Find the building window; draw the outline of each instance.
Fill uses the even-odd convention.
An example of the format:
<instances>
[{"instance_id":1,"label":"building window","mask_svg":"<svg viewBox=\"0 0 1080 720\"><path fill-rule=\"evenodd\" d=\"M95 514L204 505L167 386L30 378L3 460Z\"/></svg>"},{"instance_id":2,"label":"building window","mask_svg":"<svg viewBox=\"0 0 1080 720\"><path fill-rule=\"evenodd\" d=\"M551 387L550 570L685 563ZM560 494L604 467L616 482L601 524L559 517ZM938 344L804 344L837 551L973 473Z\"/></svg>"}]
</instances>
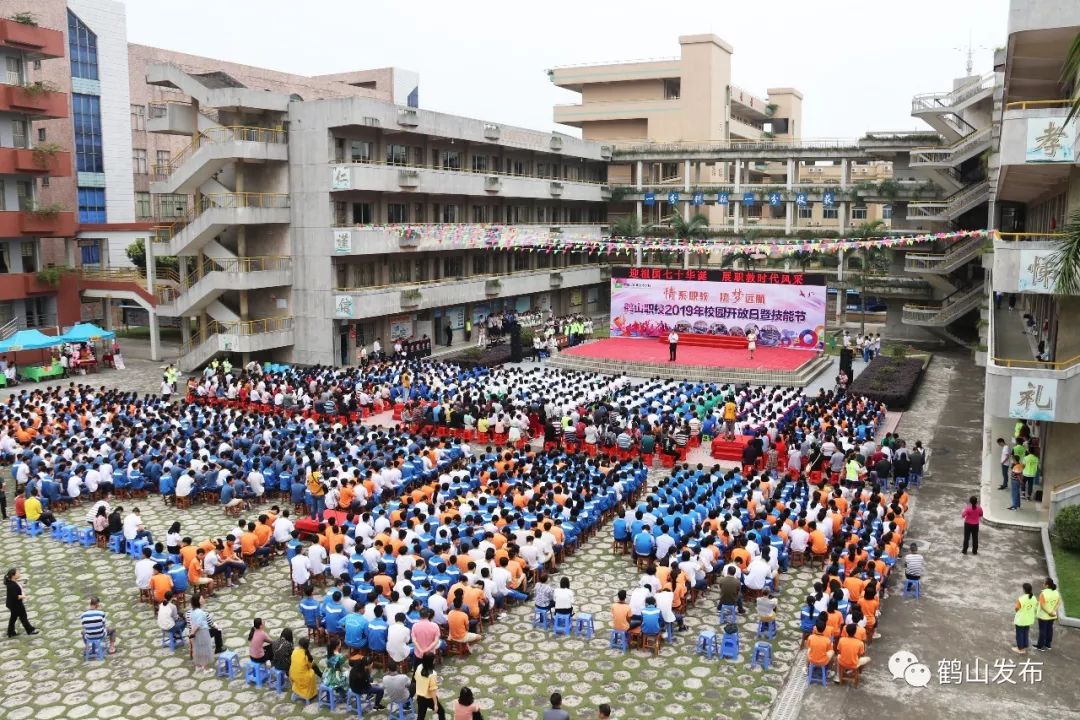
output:
<instances>
[{"instance_id":1,"label":"building window","mask_svg":"<svg viewBox=\"0 0 1080 720\"><path fill-rule=\"evenodd\" d=\"M867 206L857 206L852 208L851 213L851 220L867 220Z\"/></svg>"},{"instance_id":2,"label":"building window","mask_svg":"<svg viewBox=\"0 0 1080 720\"><path fill-rule=\"evenodd\" d=\"M147 174L148 170L147 165L147 153L146 149L137 148L132 150L133 154L132 158L133 162L133 172L136 174Z\"/></svg>"},{"instance_id":3,"label":"building window","mask_svg":"<svg viewBox=\"0 0 1080 720\"><path fill-rule=\"evenodd\" d=\"M131 129L134 131L146 131L146 106L139 104L131 104Z\"/></svg>"},{"instance_id":4,"label":"building window","mask_svg":"<svg viewBox=\"0 0 1080 720\"><path fill-rule=\"evenodd\" d=\"M664 98L670 100L680 98L681 88L681 78L670 78L664 80Z\"/></svg>"},{"instance_id":5,"label":"building window","mask_svg":"<svg viewBox=\"0 0 1080 720\"><path fill-rule=\"evenodd\" d=\"M74 114L74 122L77 168L78 172L103 173L102 134L100 110L100 99L96 96L72 93L72 103Z\"/></svg>"},{"instance_id":6,"label":"building window","mask_svg":"<svg viewBox=\"0 0 1080 720\"><path fill-rule=\"evenodd\" d=\"M21 118L14 118L12 121L13 143L13 147L20 148L28 148L29 144L28 121Z\"/></svg>"},{"instance_id":7,"label":"building window","mask_svg":"<svg viewBox=\"0 0 1080 720\"><path fill-rule=\"evenodd\" d=\"M171 152L168 150L158 150L156 153L156 169L162 170L167 169L171 161Z\"/></svg>"},{"instance_id":8,"label":"building window","mask_svg":"<svg viewBox=\"0 0 1080 720\"><path fill-rule=\"evenodd\" d=\"M150 192L135 192L135 208L136 216L140 218L152 217L152 200Z\"/></svg>"},{"instance_id":9,"label":"building window","mask_svg":"<svg viewBox=\"0 0 1080 720\"><path fill-rule=\"evenodd\" d=\"M529 254L526 252L515 252L513 256L514 258L514 270L517 271L529 270Z\"/></svg>"},{"instance_id":10,"label":"building window","mask_svg":"<svg viewBox=\"0 0 1080 720\"><path fill-rule=\"evenodd\" d=\"M436 205L436 222L447 223L455 223L460 222L459 215L459 206L446 204L448 205Z\"/></svg>"},{"instance_id":11,"label":"building window","mask_svg":"<svg viewBox=\"0 0 1080 720\"><path fill-rule=\"evenodd\" d=\"M161 194L153 196L153 201L157 203L157 212L154 216L164 218L184 216L187 212L187 205L188 199L186 195L180 194Z\"/></svg>"},{"instance_id":12,"label":"building window","mask_svg":"<svg viewBox=\"0 0 1080 720\"><path fill-rule=\"evenodd\" d=\"M823 209L823 213L822 215L823 219L832 220L838 219L838 208L834 207L825 206Z\"/></svg>"},{"instance_id":13,"label":"building window","mask_svg":"<svg viewBox=\"0 0 1080 720\"><path fill-rule=\"evenodd\" d=\"M490 271L489 254L482 252L472 255L472 266L473 274L478 275L488 274Z\"/></svg>"},{"instance_id":14,"label":"building window","mask_svg":"<svg viewBox=\"0 0 1080 720\"><path fill-rule=\"evenodd\" d=\"M6 59L6 83L12 85L22 85L24 80L24 66L21 57L8 56Z\"/></svg>"},{"instance_id":15,"label":"building window","mask_svg":"<svg viewBox=\"0 0 1080 720\"><path fill-rule=\"evenodd\" d=\"M883 205L882 208L882 218L885 220L892 220L892 205Z\"/></svg>"},{"instance_id":16,"label":"building window","mask_svg":"<svg viewBox=\"0 0 1080 720\"><path fill-rule=\"evenodd\" d=\"M390 284L401 283L406 283L411 281L411 260L405 259L403 260L397 260L389 262L390 278Z\"/></svg>"},{"instance_id":17,"label":"building window","mask_svg":"<svg viewBox=\"0 0 1080 720\"><path fill-rule=\"evenodd\" d=\"M90 239L86 240L79 240L78 243L80 249L81 263L82 266L92 266L101 264L101 240L95 239Z\"/></svg>"},{"instance_id":18,"label":"building window","mask_svg":"<svg viewBox=\"0 0 1080 720\"><path fill-rule=\"evenodd\" d=\"M390 165L408 165L408 146L397 144L388 144L386 147L386 163Z\"/></svg>"},{"instance_id":19,"label":"building window","mask_svg":"<svg viewBox=\"0 0 1080 720\"><path fill-rule=\"evenodd\" d=\"M68 10L68 27L70 63L72 77L93 80L99 80L96 35L74 14Z\"/></svg>"},{"instance_id":20,"label":"building window","mask_svg":"<svg viewBox=\"0 0 1080 720\"><path fill-rule=\"evenodd\" d=\"M360 163L369 163L372 159L372 143L368 141L354 140L350 140L350 154L351 162Z\"/></svg>"},{"instance_id":21,"label":"building window","mask_svg":"<svg viewBox=\"0 0 1080 720\"><path fill-rule=\"evenodd\" d=\"M387 222L393 224L400 224L408 222L408 205L405 203L388 203L387 208Z\"/></svg>"},{"instance_id":22,"label":"building window","mask_svg":"<svg viewBox=\"0 0 1080 720\"><path fill-rule=\"evenodd\" d=\"M487 207L482 205L474 205L472 208L472 223L482 224L487 222Z\"/></svg>"},{"instance_id":23,"label":"building window","mask_svg":"<svg viewBox=\"0 0 1080 720\"><path fill-rule=\"evenodd\" d=\"M78 188L79 218L79 223L106 223L105 188L83 188Z\"/></svg>"},{"instance_id":24,"label":"building window","mask_svg":"<svg viewBox=\"0 0 1080 720\"><path fill-rule=\"evenodd\" d=\"M37 241L23 241L21 244L21 251L23 272L35 272L39 270L38 263Z\"/></svg>"},{"instance_id":25,"label":"building window","mask_svg":"<svg viewBox=\"0 0 1080 720\"><path fill-rule=\"evenodd\" d=\"M474 155L472 158L472 166L473 172L483 173L488 171L488 157L485 155Z\"/></svg>"},{"instance_id":26,"label":"building window","mask_svg":"<svg viewBox=\"0 0 1080 720\"><path fill-rule=\"evenodd\" d=\"M464 268L463 258L460 256L444 258L444 269L443 276L449 278L458 278L464 275Z\"/></svg>"},{"instance_id":27,"label":"building window","mask_svg":"<svg viewBox=\"0 0 1080 720\"><path fill-rule=\"evenodd\" d=\"M812 208L808 205L798 206L798 219L811 219L813 215Z\"/></svg>"},{"instance_id":28,"label":"building window","mask_svg":"<svg viewBox=\"0 0 1080 720\"><path fill-rule=\"evenodd\" d=\"M35 204L34 199L33 184L33 180L16 180L16 191L19 211L28 211L33 209Z\"/></svg>"},{"instance_id":29,"label":"building window","mask_svg":"<svg viewBox=\"0 0 1080 720\"><path fill-rule=\"evenodd\" d=\"M371 203L352 203L352 224L357 225L371 224L373 221L373 211Z\"/></svg>"},{"instance_id":30,"label":"building window","mask_svg":"<svg viewBox=\"0 0 1080 720\"><path fill-rule=\"evenodd\" d=\"M38 128L38 142L45 142L47 138L47 132L46 128L42 127L43 128Z\"/></svg>"},{"instance_id":31,"label":"building window","mask_svg":"<svg viewBox=\"0 0 1080 720\"><path fill-rule=\"evenodd\" d=\"M438 152L438 168L445 170L461 170L461 155L459 151L452 151L442 150Z\"/></svg>"}]
</instances>

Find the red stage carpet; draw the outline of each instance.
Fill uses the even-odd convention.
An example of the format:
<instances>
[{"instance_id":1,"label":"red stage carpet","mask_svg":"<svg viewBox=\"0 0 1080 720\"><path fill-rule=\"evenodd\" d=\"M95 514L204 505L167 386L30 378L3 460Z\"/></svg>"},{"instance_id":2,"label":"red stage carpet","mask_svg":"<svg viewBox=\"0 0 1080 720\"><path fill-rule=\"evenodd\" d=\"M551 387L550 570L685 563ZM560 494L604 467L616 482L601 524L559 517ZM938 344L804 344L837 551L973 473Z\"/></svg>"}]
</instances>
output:
<instances>
[{"instance_id":1,"label":"red stage carpet","mask_svg":"<svg viewBox=\"0 0 1080 720\"><path fill-rule=\"evenodd\" d=\"M727 349L693 346L684 346L680 344L675 365L684 365L744 369L764 369L784 371L793 371L815 358L816 351L776 348L757 348L754 360L750 360L748 351L744 349ZM565 355L632 362L651 363L667 362L669 355L667 344L659 342L654 338L609 338L595 341L561 351Z\"/></svg>"}]
</instances>

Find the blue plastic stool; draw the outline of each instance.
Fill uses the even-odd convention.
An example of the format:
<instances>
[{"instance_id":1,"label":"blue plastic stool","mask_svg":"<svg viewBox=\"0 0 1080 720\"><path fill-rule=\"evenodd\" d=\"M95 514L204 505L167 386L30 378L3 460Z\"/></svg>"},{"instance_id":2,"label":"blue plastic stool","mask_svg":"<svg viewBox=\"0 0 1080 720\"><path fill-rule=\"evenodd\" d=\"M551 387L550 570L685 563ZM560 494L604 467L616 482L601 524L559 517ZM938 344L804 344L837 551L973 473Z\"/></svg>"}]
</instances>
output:
<instances>
[{"instance_id":1,"label":"blue plastic stool","mask_svg":"<svg viewBox=\"0 0 1080 720\"><path fill-rule=\"evenodd\" d=\"M593 615L589 613L579 613L576 617L574 622L575 630L578 635L583 635L589 640L593 639L594 633Z\"/></svg>"},{"instance_id":2,"label":"blue plastic stool","mask_svg":"<svg viewBox=\"0 0 1080 720\"><path fill-rule=\"evenodd\" d=\"M411 717L411 700L407 700L403 702L390 702L387 707L387 715L388 719L397 720L406 720ZM409 711L408 715L405 713ZM396 709L396 715L394 714Z\"/></svg>"},{"instance_id":3,"label":"blue plastic stool","mask_svg":"<svg viewBox=\"0 0 1080 720\"><path fill-rule=\"evenodd\" d=\"M231 680L237 677L239 671L237 653L233 651L226 651L219 654L217 658L215 676L224 676Z\"/></svg>"},{"instance_id":4,"label":"blue plastic stool","mask_svg":"<svg viewBox=\"0 0 1080 720\"><path fill-rule=\"evenodd\" d=\"M50 529L50 534L52 538L58 540L62 539L63 534L65 525L63 522L58 521L54 522Z\"/></svg>"},{"instance_id":5,"label":"blue plastic stool","mask_svg":"<svg viewBox=\"0 0 1080 720\"><path fill-rule=\"evenodd\" d=\"M117 553L123 553L124 539L123 533L115 533L110 535L108 549L109 547L110 552Z\"/></svg>"},{"instance_id":6,"label":"blue plastic stool","mask_svg":"<svg viewBox=\"0 0 1080 720\"><path fill-rule=\"evenodd\" d=\"M86 640L84 646L84 660L104 660L106 655L106 649L104 640Z\"/></svg>"},{"instance_id":7,"label":"blue plastic stool","mask_svg":"<svg viewBox=\"0 0 1080 720\"><path fill-rule=\"evenodd\" d=\"M93 528L81 528L78 533L78 540L82 547L89 547L95 545L95 534Z\"/></svg>"},{"instance_id":8,"label":"blue plastic stool","mask_svg":"<svg viewBox=\"0 0 1080 720\"><path fill-rule=\"evenodd\" d=\"M364 704L365 700L364 696L358 695L349 689L346 694L346 704L347 710L356 712L358 719L363 719L365 707Z\"/></svg>"},{"instance_id":9,"label":"blue plastic stool","mask_svg":"<svg viewBox=\"0 0 1080 720\"><path fill-rule=\"evenodd\" d=\"M171 651L175 651L177 647L182 641L170 630L161 630L161 648L165 648L168 647Z\"/></svg>"},{"instance_id":10,"label":"blue plastic stool","mask_svg":"<svg viewBox=\"0 0 1080 720\"><path fill-rule=\"evenodd\" d=\"M336 710L337 702L336 691L321 682L318 686L317 701L319 707L325 707L331 711Z\"/></svg>"},{"instance_id":11,"label":"blue plastic stool","mask_svg":"<svg viewBox=\"0 0 1080 720\"><path fill-rule=\"evenodd\" d=\"M548 630L551 622L551 611L535 608L534 609L533 627Z\"/></svg>"},{"instance_id":12,"label":"blue plastic stool","mask_svg":"<svg viewBox=\"0 0 1080 720\"><path fill-rule=\"evenodd\" d=\"M756 665L760 665L764 670L768 670L771 665L771 643L764 641L760 641L755 644L752 654L749 668L753 669Z\"/></svg>"},{"instance_id":13,"label":"blue plastic stool","mask_svg":"<svg viewBox=\"0 0 1080 720\"><path fill-rule=\"evenodd\" d=\"M611 630L609 640L609 649L620 649L624 652L628 651L629 647L629 634L627 631L617 630Z\"/></svg>"},{"instance_id":14,"label":"blue plastic stool","mask_svg":"<svg viewBox=\"0 0 1080 720\"><path fill-rule=\"evenodd\" d=\"M666 629L666 642L670 643L674 642L675 636L675 623L665 623Z\"/></svg>"},{"instance_id":15,"label":"blue plastic stool","mask_svg":"<svg viewBox=\"0 0 1080 720\"><path fill-rule=\"evenodd\" d=\"M808 664L808 669L807 682L808 686L817 682L824 687L828 687L827 673L828 675L828 669L827 665L820 665Z\"/></svg>"},{"instance_id":16,"label":"blue plastic stool","mask_svg":"<svg viewBox=\"0 0 1080 720\"><path fill-rule=\"evenodd\" d=\"M44 528L40 521L36 520L32 521L29 521L26 532L32 537L35 537L43 534Z\"/></svg>"},{"instance_id":17,"label":"blue plastic stool","mask_svg":"<svg viewBox=\"0 0 1080 720\"><path fill-rule=\"evenodd\" d=\"M561 633L570 636L572 633L572 617L568 614L554 614L553 632L556 636Z\"/></svg>"},{"instance_id":18,"label":"blue plastic stool","mask_svg":"<svg viewBox=\"0 0 1080 720\"><path fill-rule=\"evenodd\" d=\"M127 553L134 559L139 561L142 557L142 549L148 546L148 542L142 538L138 538L127 543Z\"/></svg>"},{"instance_id":19,"label":"blue plastic stool","mask_svg":"<svg viewBox=\"0 0 1080 720\"><path fill-rule=\"evenodd\" d=\"M776 623L774 619L769 621L759 621L756 638L766 637L771 640L771 639L775 638L776 630Z\"/></svg>"},{"instance_id":20,"label":"blue plastic stool","mask_svg":"<svg viewBox=\"0 0 1080 720\"><path fill-rule=\"evenodd\" d=\"M737 623L738 618L737 605L722 605L718 612L719 625L724 625L732 623Z\"/></svg>"},{"instance_id":21,"label":"blue plastic stool","mask_svg":"<svg viewBox=\"0 0 1080 720\"><path fill-rule=\"evenodd\" d=\"M244 663L244 672L245 682L256 686L257 688L262 689L270 677L267 667L264 663L255 663L249 660Z\"/></svg>"},{"instance_id":22,"label":"blue plastic stool","mask_svg":"<svg viewBox=\"0 0 1080 720\"><path fill-rule=\"evenodd\" d=\"M736 659L739 653L739 637L738 633L725 633L723 636L720 649L720 657L723 659Z\"/></svg>"},{"instance_id":23,"label":"blue plastic stool","mask_svg":"<svg viewBox=\"0 0 1080 720\"><path fill-rule=\"evenodd\" d=\"M701 631L698 637L695 653L705 655L706 659L710 659L717 653L716 636L715 631Z\"/></svg>"},{"instance_id":24,"label":"blue plastic stool","mask_svg":"<svg viewBox=\"0 0 1080 720\"><path fill-rule=\"evenodd\" d=\"M74 544L77 540L79 536L79 529L72 525L66 525L63 529L62 538L61 538L64 543L70 544Z\"/></svg>"},{"instance_id":25,"label":"blue plastic stool","mask_svg":"<svg viewBox=\"0 0 1080 720\"><path fill-rule=\"evenodd\" d=\"M902 593L902 597L913 597L916 599L920 599L921 595L921 581L918 579L906 579Z\"/></svg>"},{"instance_id":26,"label":"blue plastic stool","mask_svg":"<svg viewBox=\"0 0 1080 720\"><path fill-rule=\"evenodd\" d=\"M291 695L291 700L296 701L298 700L302 702L307 705L314 701L314 698L308 699L309 698L304 698L293 692Z\"/></svg>"},{"instance_id":27,"label":"blue plastic stool","mask_svg":"<svg viewBox=\"0 0 1080 720\"><path fill-rule=\"evenodd\" d=\"M26 532L26 522L21 518L13 515L10 520L10 528L13 533L22 533Z\"/></svg>"},{"instance_id":28,"label":"blue plastic stool","mask_svg":"<svg viewBox=\"0 0 1080 720\"><path fill-rule=\"evenodd\" d=\"M290 681L286 672L276 668L271 669L271 680L275 691L279 693L284 692L289 686Z\"/></svg>"}]
</instances>

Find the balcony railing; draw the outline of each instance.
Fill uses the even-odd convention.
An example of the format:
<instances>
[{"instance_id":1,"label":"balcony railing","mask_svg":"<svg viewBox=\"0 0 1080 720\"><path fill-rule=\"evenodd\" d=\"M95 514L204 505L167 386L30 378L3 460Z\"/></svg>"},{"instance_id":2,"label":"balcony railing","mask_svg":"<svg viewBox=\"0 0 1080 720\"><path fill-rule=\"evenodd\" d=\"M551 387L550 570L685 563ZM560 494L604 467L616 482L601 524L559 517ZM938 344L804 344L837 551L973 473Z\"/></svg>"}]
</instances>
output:
<instances>
[{"instance_id":1,"label":"balcony railing","mask_svg":"<svg viewBox=\"0 0 1080 720\"><path fill-rule=\"evenodd\" d=\"M988 127L966 136L951 146L937 147L913 148L911 151L909 164L913 167L937 164L954 163L956 158L964 156L971 148L983 143L989 143L992 129Z\"/></svg>"},{"instance_id":2,"label":"balcony railing","mask_svg":"<svg viewBox=\"0 0 1080 720\"><path fill-rule=\"evenodd\" d=\"M1007 242L1047 241L1054 241L1059 239L1065 237L1066 233L1044 232L999 232L996 236L1000 239Z\"/></svg>"},{"instance_id":3,"label":"balcony railing","mask_svg":"<svg viewBox=\"0 0 1080 720\"><path fill-rule=\"evenodd\" d=\"M216 193L200 195L193 207L170 224L156 227L156 242L167 242L185 227L207 211L219 209L266 208L280 209L290 207L290 196L285 193L246 193Z\"/></svg>"},{"instance_id":4,"label":"balcony railing","mask_svg":"<svg viewBox=\"0 0 1080 720\"><path fill-rule=\"evenodd\" d=\"M187 274L186 278L182 278L176 271L171 271L158 275L162 279L173 281L182 290L188 289L212 273L244 273L278 271L290 271L292 267L292 256L251 256L250 257L218 258L205 257L200 265L197 265L195 271Z\"/></svg>"},{"instance_id":5,"label":"balcony railing","mask_svg":"<svg viewBox=\"0 0 1080 720\"><path fill-rule=\"evenodd\" d=\"M403 170L415 169L442 172L462 173L492 176L526 178L565 182L602 185L607 183L607 179L597 180L565 177L554 175L504 172L483 168L452 167L444 165L415 163L403 163L379 161L353 162L331 162L331 165L383 166L397 167Z\"/></svg>"},{"instance_id":6,"label":"balcony railing","mask_svg":"<svg viewBox=\"0 0 1080 720\"><path fill-rule=\"evenodd\" d=\"M912 103L912 113L939 111L948 111L968 99L986 90L993 88L995 80L994 73L988 73L977 80L950 91L942 93L925 93L914 96Z\"/></svg>"},{"instance_id":7,"label":"balcony railing","mask_svg":"<svg viewBox=\"0 0 1080 720\"><path fill-rule=\"evenodd\" d=\"M286 316L247 321L241 321L230 323L223 323L212 320L207 325L208 332L204 335L197 335L181 346L181 355L185 355L214 336L223 335L250 336L276 332L292 331L293 327L293 317Z\"/></svg>"}]
</instances>

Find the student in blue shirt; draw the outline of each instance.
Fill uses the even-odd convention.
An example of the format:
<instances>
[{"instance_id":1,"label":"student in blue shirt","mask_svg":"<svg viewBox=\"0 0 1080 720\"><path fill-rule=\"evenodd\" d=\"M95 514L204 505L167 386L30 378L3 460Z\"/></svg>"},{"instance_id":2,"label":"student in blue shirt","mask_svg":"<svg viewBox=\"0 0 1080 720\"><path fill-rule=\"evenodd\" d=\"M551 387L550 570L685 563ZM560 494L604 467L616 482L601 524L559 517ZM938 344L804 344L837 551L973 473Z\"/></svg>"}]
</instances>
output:
<instances>
[{"instance_id":1,"label":"student in blue shirt","mask_svg":"<svg viewBox=\"0 0 1080 720\"><path fill-rule=\"evenodd\" d=\"M633 543L635 557L651 557L655 549L655 540L648 525L644 525L640 533L634 536Z\"/></svg>"}]
</instances>

